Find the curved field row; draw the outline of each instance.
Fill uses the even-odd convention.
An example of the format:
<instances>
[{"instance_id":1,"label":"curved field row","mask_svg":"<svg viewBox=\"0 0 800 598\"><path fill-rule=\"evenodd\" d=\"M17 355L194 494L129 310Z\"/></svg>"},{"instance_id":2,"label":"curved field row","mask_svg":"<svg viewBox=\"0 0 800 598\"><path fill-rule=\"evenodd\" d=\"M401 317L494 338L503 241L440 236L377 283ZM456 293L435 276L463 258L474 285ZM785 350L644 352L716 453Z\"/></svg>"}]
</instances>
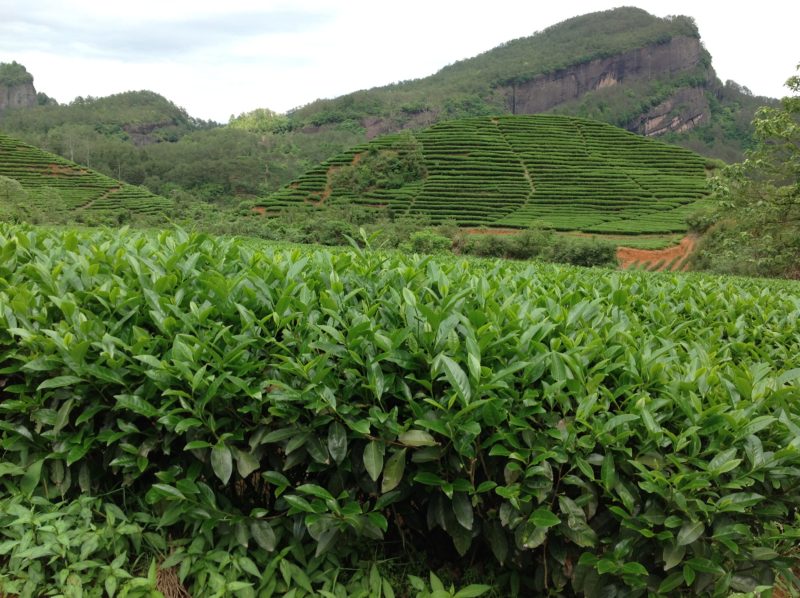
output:
<instances>
[{"instance_id":1,"label":"curved field row","mask_svg":"<svg viewBox=\"0 0 800 598\"><path fill-rule=\"evenodd\" d=\"M573 117L546 115L483 117L444 122L412 135L391 135L357 147L317 166L301 177L259 203L267 209L302 203L337 202L390 208L395 213L425 215L434 223L452 220L462 226L482 225L497 228L521 229L534 225L556 230L621 235L685 233L687 215L703 206L706 194L705 159L690 151L633 134L607 124ZM401 140L407 144L409 139L422 148L424 174L414 181L387 187L377 184L360 193L330 191L330 172L352 163L355 157L365 152L397 152Z\"/></svg>"},{"instance_id":2,"label":"curved field row","mask_svg":"<svg viewBox=\"0 0 800 598\"><path fill-rule=\"evenodd\" d=\"M0 134L0 175L16 180L29 194L29 200L41 210L84 211L88 213L111 214L123 211L144 214L150 214L169 210L173 204L171 200L153 194L144 188L126 184L5 135Z\"/></svg>"},{"instance_id":3,"label":"curved field row","mask_svg":"<svg viewBox=\"0 0 800 598\"><path fill-rule=\"evenodd\" d=\"M688 259L696 244L696 237L692 235L686 235L679 244L664 249L654 250L647 250L621 246L616 250L620 268L628 270L633 269L653 271L684 271L688 269Z\"/></svg>"}]
</instances>

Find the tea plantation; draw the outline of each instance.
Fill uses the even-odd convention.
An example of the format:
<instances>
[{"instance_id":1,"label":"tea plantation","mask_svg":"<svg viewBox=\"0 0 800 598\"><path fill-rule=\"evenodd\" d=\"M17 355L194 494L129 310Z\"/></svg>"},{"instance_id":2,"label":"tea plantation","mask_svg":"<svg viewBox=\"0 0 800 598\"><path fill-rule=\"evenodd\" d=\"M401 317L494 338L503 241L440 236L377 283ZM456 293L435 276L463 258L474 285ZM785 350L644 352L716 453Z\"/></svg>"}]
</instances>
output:
<instances>
[{"instance_id":1,"label":"tea plantation","mask_svg":"<svg viewBox=\"0 0 800 598\"><path fill-rule=\"evenodd\" d=\"M356 247L336 251L268 246L255 241L170 232L48 230L0 223L0 594L27 596L150 596L156 588L200 596L654 596L725 595L772 586L778 574L790 583L798 539L797 510L800 499L800 287L794 283L575 268L491 260L410 256Z\"/></svg>"},{"instance_id":2,"label":"tea plantation","mask_svg":"<svg viewBox=\"0 0 800 598\"><path fill-rule=\"evenodd\" d=\"M106 216L125 211L144 215L162 213L173 207L170 200L153 194L143 188L122 183L70 161L7 136L0 134L0 176L14 179L22 185L34 207L46 211L56 209L74 215L80 212L102 216ZM5 199L0 196L0 203Z\"/></svg>"},{"instance_id":3,"label":"tea plantation","mask_svg":"<svg viewBox=\"0 0 800 598\"><path fill-rule=\"evenodd\" d=\"M469 118L441 123L421 132L386 136L327 161L259 203L268 210L305 202L350 202L366 206L388 208L395 214L426 215L435 223L451 220L461 225L522 228L537 225L564 231L582 231L591 233L648 234L684 232L688 229L684 218L702 206L706 193L705 159L691 151L645 138L604 123L584 119L547 115Z\"/></svg>"}]
</instances>

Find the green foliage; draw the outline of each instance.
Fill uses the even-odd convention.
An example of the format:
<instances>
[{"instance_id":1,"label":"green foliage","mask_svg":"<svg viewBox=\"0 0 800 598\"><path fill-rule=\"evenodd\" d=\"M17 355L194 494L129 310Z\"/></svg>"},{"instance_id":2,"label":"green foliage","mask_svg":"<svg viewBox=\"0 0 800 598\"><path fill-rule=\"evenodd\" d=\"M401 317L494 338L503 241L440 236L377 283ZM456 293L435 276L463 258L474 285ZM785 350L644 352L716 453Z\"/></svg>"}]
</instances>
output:
<instances>
[{"instance_id":1,"label":"green foliage","mask_svg":"<svg viewBox=\"0 0 800 598\"><path fill-rule=\"evenodd\" d=\"M103 98L78 98L68 105L59 106L41 93L38 98L39 106L0 114L0 130L127 183L147 186L151 192L164 195L176 187L217 203L274 191L311 167L381 131L416 129L447 119L513 113L511 88L534 77L645 46L664 43L677 36L699 37L693 21L687 17L658 18L636 8L627 7L576 17L527 38L513 40L473 58L451 64L430 77L359 91L331 100L320 100L281 116L264 107L232 118L227 127L195 119L161 96L148 91L128 92ZM696 151L730 161L738 159L750 142L750 120L756 107L767 102L732 82L722 85L714 76L707 53L703 52L695 68L675 74L659 73L645 81L625 80L623 84L593 91L553 110L566 114L594 118L629 128L642 113L686 87L702 88L711 110L711 120L691 132L672 135L668 139Z\"/></svg>"},{"instance_id":2,"label":"green foliage","mask_svg":"<svg viewBox=\"0 0 800 598\"><path fill-rule=\"evenodd\" d=\"M507 235L485 234L475 234L461 241L460 249L463 253L485 257L495 257L519 259L534 259L589 267L596 266L616 266L616 244L594 238L589 239L576 237L558 236L549 231L540 229L530 229L516 234Z\"/></svg>"},{"instance_id":3,"label":"green foliage","mask_svg":"<svg viewBox=\"0 0 800 598\"><path fill-rule=\"evenodd\" d=\"M265 247L250 241L174 233L48 231L0 224L0 375L3 381L0 500L28 506L66 501L56 517L82 496L101 496L141 528L148 546L126 548L138 576L158 550L191 591L204 595L345 594L336 572L358 568L348 586L393 596L392 584L376 568L356 566L366 558L403 559L406 545L434 564L484 563L500 594L691 595L745 591L771 584L776 570L789 569L797 536L800 341L795 333L800 294L797 286L715 278L647 275L502 262L382 254L358 246L337 252ZM17 572L32 570L38 557L22 548L27 528L5 525ZM97 564L86 565L88 579L100 579L112 555L134 540L123 536L97 546ZM427 575L408 581L423 595L479 595L486 587L451 589ZM91 520L101 536L124 519L97 505ZM61 571L73 557L40 564ZM73 540L48 539L41 551Z\"/></svg>"},{"instance_id":4,"label":"green foliage","mask_svg":"<svg viewBox=\"0 0 800 598\"><path fill-rule=\"evenodd\" d=\"M409 247L413 252L430 254L448 251L451 249L453 242L449 237L441 235L430 229L425 229L411 234L409 241Z\"/></svg>"},{"instance_id":5,"label":"green foliage","mask_svg":"<svg viewBox=\"0 0 800 598\"><path fill-rule=\"evenodd\" d=\"M534 115L473 118L445 122L416 133L388 135L353 148L313 168L258 204L270 210L304 203L350 205L390 209L394 215L423 215L436 225L450 220L461 226L492 226L524 228L534 225L559 230L630 234L686 232L686 213L695 210L707 191L704 159L682 148L670 146L594 121L570 117Z\"/></svg>"},{"instance_id":6,"label":"green foliage","mask_svg":"<svg viewBox=\"0 0 800 598\"><path fill-rule=\"evenodd\" d=\"M41 497L28 498L20 494L8 495L4 492L0 502L0 558L3 564L0 570L0 590L6 595L29 597L45 595L46 589L67 597L100 596L104 589L107 596L149 597L156 590L155 557L151 543L156 535L145 530L155 527L153 519L139 513L132 517L113 503L81 495L70 501L53 503ZM12 463L3 462L3 473L7 476L14 471ZM41 475L41 462L37 469L36 476Z\"/></svg>"},{"instance_id":7,"label":"green foliage","mask_svg":"<svg viewBox=\"0 0 800 598\"><path fill-rule=\"evenodd\" d=\"M33 77L22 64L13 61L10 63L6 63L0 62L0 85L9 86L9 87L18 85L29 84L33 82Z\"/></svg>"},{"instance_id":8,"label":"green foliage","mask_svg":"<svg viewBox=\"0 0 800 598\"><path fill-rule=\"evenodd\" d=\"M765 107L759 110L753 122L756 144L744 162L724 168L713 181L715 196L719 202L717 218L726 220L722 225L712 229L698 252L695 264L701 267L727 272L774 276L800 276L797 265L800 260L800 149L800 77L794 76L787 81L787 86L793 95L782 98L779 107Z\"/></svg>"},{"instance_id":9,"label":"green foliage","mask_svg":"<svg viewBox=\"0 0 800 598\"><path fill-rule=\"evenodd\" d=\"M330 174L330 187L334 193L359 195L368 191L398 189L423 178L426 174L421 144L411 134L399 138L388 145L382 146L372 145L366 152L355 155L351 164L336 167Z\"/></svg>"},{"instance_id":10,"label":"green foliage","mask_svg":"<svg viewBox=\"0 0 800 598\"><path fill-rule=\"evenodd\" d=\"M289 121L287 117L265 108L259 108L247 113L243 113L236 117L231 117L228 126L232 128L237 128L256 133L275 133L285 131L289 125Z\"/></svg>"}]
</instances>

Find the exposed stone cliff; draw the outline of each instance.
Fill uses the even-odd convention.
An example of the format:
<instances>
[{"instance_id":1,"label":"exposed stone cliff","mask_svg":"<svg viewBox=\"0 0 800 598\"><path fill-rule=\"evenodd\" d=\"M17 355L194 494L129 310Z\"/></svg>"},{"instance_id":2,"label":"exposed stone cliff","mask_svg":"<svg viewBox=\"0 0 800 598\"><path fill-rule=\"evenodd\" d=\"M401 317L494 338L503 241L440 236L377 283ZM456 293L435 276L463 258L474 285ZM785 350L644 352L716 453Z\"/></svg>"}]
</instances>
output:
<instances>
[{"instance_id":1,"label":"exposed stone cliff","mask_svg":"<svg viewBox=\"0 0 800 598\"><path fill-rule=\"evenodd\" d=\"M518 84L506 86L500 89L505 94L508 111L517 114L532 114L546 111L559 105L579 98L587 93L615 86L671 77L694 70L702 64L704 53L700 40L693 37L677 36L664 43L653 44L609 57L592 60ZM685 131L710 119L710 109L703 90L698 88L683 88L651 110L635 119L630 128L645 135L656 135L670 131ZM709 78L713 78L713 72L708 68Z\"/></svg>"},{"instance_id":2,"label":"exposed stone cliff","mask_svg":"<svg viewBox=\"0 0 800 598\"><path fill-rule=\"evenodd\" d=\"M37 94L32 82L27 82L14 85L7 85L0 83L0 113L10 108L19 108L35 106L37 103Z\"/></svg>"}]
</instances>

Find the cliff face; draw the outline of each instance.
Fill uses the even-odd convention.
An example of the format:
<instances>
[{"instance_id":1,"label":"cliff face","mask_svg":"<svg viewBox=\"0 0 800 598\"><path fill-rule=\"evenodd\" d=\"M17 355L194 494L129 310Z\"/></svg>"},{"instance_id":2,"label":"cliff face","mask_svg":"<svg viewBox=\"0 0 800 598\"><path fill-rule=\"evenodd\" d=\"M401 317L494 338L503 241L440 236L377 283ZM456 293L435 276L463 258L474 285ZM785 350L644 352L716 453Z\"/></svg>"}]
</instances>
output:
<instances>
[{"instance_id":1,"label":"cliff face","mask_svg":"<svg viewBox=\"0 0 800 598\"><path fill-rule=\"evenodd\" d=\"M37 98L36 91L32 83L23 83L21 84L8 86L0 83L0 112L10 108L19 108L35 106L37 103Z\"/></svg>"},{"instance_id":2,"label":"cliff face","mask_svg":"<svg viewBox=\"0 0 800 598\"><path fill-rule=\"evenodd\" d=\"M532 114L546 111L563 103L577 99L589 92L619 85L664 78L692 70L699 66L703 57L703 51L699 38L677 36L664 43L654 44L605 58L597 59L549 74L540 76L526 82L500 88L506 99L508 111L517 114ZM685 131L710 118L709 107L702 90L694 88L685 88L637 119L630 128L646 135L656 135L670 131ZM675 108L683 108L686 103L690 106L685 110L678 110L678 114L674 114Z\"/></svg>"},{"instance_id":3,"label":"cliff face","mask_svg":"<svg viewBox=\"0 0 800 598\"><path fill-rule=\"evenodd\" d=\"M669 98L653 108L630 124L628 128L646 136L657 136L669 132L686 132L697 126L707 123L710 118L710 106L704 90L699 88L684 88L679 90Z\"/></svg>"}]
</instances>

